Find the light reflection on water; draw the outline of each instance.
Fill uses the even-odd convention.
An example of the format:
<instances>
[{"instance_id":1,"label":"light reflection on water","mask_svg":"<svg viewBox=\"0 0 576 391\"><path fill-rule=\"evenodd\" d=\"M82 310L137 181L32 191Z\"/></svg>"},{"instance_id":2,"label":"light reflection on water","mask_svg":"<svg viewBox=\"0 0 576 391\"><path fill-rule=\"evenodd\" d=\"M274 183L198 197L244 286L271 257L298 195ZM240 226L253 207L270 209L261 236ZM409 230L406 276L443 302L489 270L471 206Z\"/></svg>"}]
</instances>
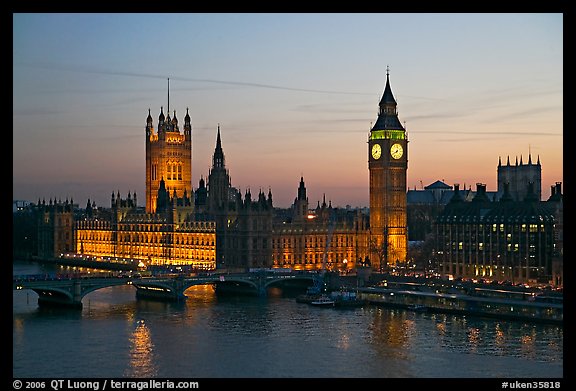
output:
<instances>
[{"instance_id":1,"label":"light reflection on water","mask_svg":"<svg viewBox=\"0 0 576 391\"><path fill-rule=\"evenodd\" d=\"M296 303L293 297L282 297L281 292L272 291L268 298L238 297L217 297L211 286L196 286L186 291L187 301L175 303L135 299L135 287L121 286L94 291L83 299L83 310L42 309L37 306L37 295L31 291L15 291L13 302L13 373L15 377L179 377L183 378L264 377L268 378L311 377L397 377L401 378L436 377L535 377L560 378L563 374L563 327L393 310L372 306L345 310L318 308Z\"/></svg>"},{"instance_id":2,"label":"light reflection on water","mask_svg":"<svg viewBox=\"0 0 576 391\"><path fill-rule=\"evenodd\" d=\"M130 339L131 348L130 351L130 360L129 367L126 373L126 377L141 378L146 378L155 377L157 374L157 369L155 365L154 352L154 345L151 338L150 331L146 325L144 320L138 320L135 329Z\"/></svg>"}]
</instances>

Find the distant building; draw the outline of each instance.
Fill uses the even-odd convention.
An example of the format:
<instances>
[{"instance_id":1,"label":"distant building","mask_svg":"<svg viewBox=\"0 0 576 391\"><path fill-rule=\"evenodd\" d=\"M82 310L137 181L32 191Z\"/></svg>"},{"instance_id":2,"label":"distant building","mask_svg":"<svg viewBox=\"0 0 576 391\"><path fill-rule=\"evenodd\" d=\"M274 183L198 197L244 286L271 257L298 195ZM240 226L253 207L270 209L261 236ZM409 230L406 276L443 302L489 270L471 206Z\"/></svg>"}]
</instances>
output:
<instances>
[{"instance_id":1,"label":"distant building","mask_svg":"<svg viewBox=\"0 0 576 391\"><path fill-rule=\"evenodd\" d=\"M433 226L436 219L454 195L453 187L439 180L419 190L415 189L407 191L407 207L408 233L410 241L422 241L427 239L434 233ZM471 201L477 193L470 188L459 190L460 196L465 201ZM491 200L498 200L498 192L493 191L485 191L485 195Z\"/></svg>"},{"instance_id":2,"label":"distant building","mask_svg":"<svg viewBox=\"0 0 576 391\"><path fill-rule=\"evenodd\" d=\"M560 184L552 187L552 195L547 202L540 202L541 174L540 158L535 165L529 155L527 164L498 163L498 191L488 192L484 184L477 184L477 191L437 181L420 190L407 190L408 140L406 131L398 119L397 104L391 90L387 71L387 80L379 106L378 116L368 138L369 209L334 208L325 198L314 208L309 205L302 176L293 205L289 209L274 208L271 189L254 192L233 187L223 148L220 125L217 129L212 164L207 175L202 175L195 192L192 185L192 124L187 108L182 132L175 112L165 115L161 106L156 129L149 110L145 125L146 181L145 207L138 207L136 193L129 193L125 199L112 191L110 208L98 207L88 199L85 210L69 201L39 202L35 205L15 200L13 208L27 210L31 213L15 215L14 221L21 222L23 226L14 242L27 249L18 256L29 256L34 245L38 257L54 258L63 253L75 253L100 257L128 258L141 261L147 265L187 265L198 269L270 267L289 268L300 270L351 270L360 265L381 271L409 261L408 244L435 240L436 266L445 274L467 277L486 277L519 281L548 280L562 286L563 232L563 205ZM37 235L30 235L25 219L37 220ZM427 263L426 254L419 255Z\"/></svg>"},{"instance_id":3,"label":"distant building","mask_svg":"<svg viewBox=\"0 0 576 391\"><path fill-rule=\"evenodd\" d=\"M508 156L506 165L502 165L501 161L499 158L497 172L498 193L500 197L504 191L504 185L508 183L510 197L517 202L525 199L527 194L527 190L530 182L534 190L534 193L539 201L541 200L541 166L539 156L536 163L532 163L531 153L529 154L527 163L523 164L521 155L519 163L517 157L514 165L510 165L510 159Z\"/></svg>"},{"instance_id":4,"label":"distant building","mask_svg":"<svg viewBox=\"0 0 576 391\"><path fill-rule=\"evenodd\" d=\"M437 219L435 226L438 269L445 275L468 278L482 278L501 281L508 280L514 283L553 283L553 264L562 258L558 243L558 215L562 209L562 200L560 183L553 189L554 193L547 202L539 201L530 182L525 197L521 202L513 199L506 183L501 198L496 201L490 199L485 192L485 185L478 183L476 194L470 202L465 201L456 184L453 196Z\"/></svg>"},{"instance_id":5,"label":"distant building","mask_svg":"<svg viewBox=\"0 0 576 391\"><path fill-rule=\"evenodd\" d=\"M75 222L74 211L74 205L72 200L58 201L50 199L48 205L44 201L37 204L38 211L37 215L38 221L38 249L37 254L41 257L51 258L58 254L66 252L73 252L75 248L74 227Z\"/></svg>"},{"instance_id":6,"label":"distant building","mask_svg":"<svg viewBox=\"0 0 576 391\"><path fill-rule=\"evenodd\" d=\"M345 272L364 264L369 255L369 216L360 209L349 209L333 208L329 201L328 205L324 196L322 204L318 203L315 209L310 209L303 177L301 177L296 197L288 215L284 214L285 218L276 220L272 232L272 258L274 267L291 268L298 270L329 270Z\"/></svg>"}]
</instances>

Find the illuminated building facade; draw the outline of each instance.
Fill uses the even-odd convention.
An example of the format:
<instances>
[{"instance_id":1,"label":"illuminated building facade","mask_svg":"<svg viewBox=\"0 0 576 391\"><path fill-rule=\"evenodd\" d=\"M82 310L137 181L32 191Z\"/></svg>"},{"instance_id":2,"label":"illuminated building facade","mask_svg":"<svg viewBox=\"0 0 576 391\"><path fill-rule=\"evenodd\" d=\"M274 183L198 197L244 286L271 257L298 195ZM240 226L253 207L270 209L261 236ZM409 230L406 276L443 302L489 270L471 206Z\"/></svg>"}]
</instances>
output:
<instances>
[{"instance_id":1,"label":"illuminated building facade","mask_svg":"<svg viewBox=\"0 0 576 391\"><path fill-rule=\"evenodd\" d=\"M191 212L192 198L169 197L162 181L157 196L157 213L147 213L136 205L136 196L125 199L112 195L111 208L103 211L95 210L88 204L85 212L76 223L76 252L85 255L140 260L146 265L188 265L198 269L210 270L215 268L216 253L215 248L216 236L215 221L193 221Z\"/></svg>"},{"instance_id":2,"label":"illuminated building facade","mask_svg":"<svg viewBox=\"0 0 576 391\"><path fill-rule=\"evenodd\" d=\"M317 208L310 211L303 177L301 177L297 196L291 208L291 216L286 219L281 219L274 223L272 234L272 253L273 267L290 268L297 270L323 270L346 271L353 270L358 264L363 264L368 254L368 216L360 210L344 210L327 205L325 196L321 206L319 202Z\"/></svg>"},{"instance_id":3,"label":"illuminated building facade","mask_svg":"<svg viewBox=\"0 0 576 391\"><path fill-rule=\"evenodd\" d=\"M111 208L107 210L99 210L88 203L85 212L76 219L74 236L75 240L74 251L81 254L99 257L127 258L141 261L146 265L188 265L198 269L214 269L216 265L216 221L196 220L194 212L194 195L191 184L192 157L191 152L191 123L188 111L184 119L184 134L180 133L175 111L173 118L165 117L161 107L158 123L158 133L154 132L152 117L149 111L146 123L146 205L145 210L138 209L136 194L128 194L127 199L121 199L119 192L111 195Z\"/></svg>"},{"instance_id":4,"label":"illuminated building facade","mask_svg":"<svg viewBox=\"0 0 576 391\"><path fill-rule=\"evenodd\" d=\"M524 200L516 201L512 198L507 185L504 186L504 193L498 201L492 201L486 194L484 184L477 184L476 196L469 203L463 199L456 184L452 198L436 221L436 243L439 268L442 274L451 276L503 281L507 280L513 283L553 283L553 264L562 260L562 249L557 237L562 231L561 227L557 227L558 215L562 209L562 197L559 183L553 189L553 193L547 201L539 201L530 182ZM556 282L561 281L561 276L556 276Z\"/></svg>"},{"instance_id":5,"label":"illuminated building facade","mask_svg":"<svg viewBox=\"0 0 576 391\"><path fill-rule=\"evenodd\" d=\"M377 120L370 132L368 144L369 189L370 205L370 261L373 269L380 270L406 261L408 240L407 235L407 187L408 143L406 132L398 118L397 103L392 93L389 81L388 71L385 89L379 104L379 112Z\"/></svg>"},{"instance_id":6,"label":"illuminated building facade","mask_svg":"<svg viewBox=\"0 0 576 391\"><path fill-rule=\"evenodd\" d=\"M185 193L192 194L192 132L191 119L187 110L184 119L183 133L180 132L175 110L171 119L169 111L166 118L161 107L158 123L157 133L154 129L150 110L146 122L146 213L155 213L157 205L157 191L163 179L170 192L175 192L177 197L183 197Z\"/></svg>"}]
</instances>

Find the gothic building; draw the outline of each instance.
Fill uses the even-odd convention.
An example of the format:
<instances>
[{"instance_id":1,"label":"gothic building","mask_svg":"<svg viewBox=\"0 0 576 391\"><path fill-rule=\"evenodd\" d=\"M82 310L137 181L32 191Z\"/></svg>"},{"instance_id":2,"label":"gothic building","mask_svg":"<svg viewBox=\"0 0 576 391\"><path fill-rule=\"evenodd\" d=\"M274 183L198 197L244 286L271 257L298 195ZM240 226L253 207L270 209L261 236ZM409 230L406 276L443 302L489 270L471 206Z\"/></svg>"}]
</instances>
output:
<instances>
[{"instance_id":1,"label":"gothic building","mask_svg":"<svg viewBox=\"0 0 576 391\"><path fill-rule=\"evenodd\" d=\"M137 206L136 194L129 193L127 199L122 199L119 193L112 193L110 210L96 211L89 203L83 215L76 218L74 234L75 238L73 251L85 255L100 257L125 258L142 261L145 265L186 265L199 269L210 270L216 268L216 222L204 219L196 219L194 211L195 201L191 183L191 121L187 111L184 121L184 134L180 133L175 110L173 118L165 117L161 107L158 123L158 133L154 131L152 118L149 111L145 126L146 144L146 204L145 211Z\"/></svg>"},{"instance_id":2,"label":"gothic building","mask_svg":"<svg viewBox=\"0 0 576 391\"><path fill-rule=\"evenodd\" d=\"M303 176L301 178L296 196L289 215L282 219L276 219L272 233L272 257L273 267L290 268L297 270L331 270L344 272L355 269L357 265L363 264L368 255L368 216L359 209L352 210L333 208L330 202L326 204L325 196L321 205L319 201L315 209L309 209Z\"/></svg>"},{"instance_id":3,"label":"gothic building","mask_svg":"<svg viewBox=\"0 0 576 391\"><path fill-rule=\"evenodd\" d=\"M522 155L519 163L517 157L514 165L510 165L510 159L508 156L506 165L502 165L500 157L497 170L497 189L500 196L504 191L504 186L507 182L509 189L509 193L513 200L520 201L524 199L527 195L527 191L530 182L534 190L534 193L539 201L541 200L541 165L539 155L536 164L532 162L531 154L529 154L527 163L523 165Z\"/></svg>"},{"instance_id":4,"label":"gothic building","mask_svg":"<svg viewBox=\"0 0 576 391\"><path fill-rule=\"evenodd\" d=\"M397 103L392 93L389 81L389 74L387 70L387 77L384 92L379 104L379 111L377 120L370 132L368 143L369 188L370 200L370 260L373 268L381 270L389 266L405 262L407 257L407 215L406 184L408 160L408 141L405 129L398 119Z\"/></svg>"},{"instance_id":5,"label":"gothic building","mask_svg":"<svg viewBox=\"0 0 576 391\"><path fill-rule=\"evenodd\" d=\"M38 246L37 254L41 257L52 257L56 254L67 252L74 251L74 205L72 200L63 202L50 199L48 204L44 201L38 201L37 209L38 227L38 238L37 242Z\"/></svg>"},{"instance_id":6,"label":"gothic building","mask_svg":"<svg viewBox=\"0 0 576 391\"><path fill-rule=\"evenodd\" d=\"M169 111L165 117L162 107L158 120L158 129L156 133L153 126L153 120L149 111L146 124L146 213L155 213L157 205L157 192L160 186L160 182L163 180L168 191L175 192L177 197L183 197L185 193L192 194L192 132L191 119L187 109L184 121L183 133L181 134L175 110L171 119Z\"/></svg>"},{"instance_id":7,"label":"gothic building","mask_svg":"<svg viewBox=\"0 0 576 391\"><path fill-rule=\"evenodd\" d=\"M552 188L552 196L545 202L540 201L540 158L534 165L530 155L527 164L498 164L498 192L489 193L481 183L476 190L453 188L439 181L420 191L407 191L408 140L406 131L398 119L397 104L392 92L387 71L384 92L379 103L378 117L368 136L369 209L333 208L325 196L314 208L310 206L304 181L301 176L293 205L288 209L273 208L272 190L253 192L248 188L243 193L233 186L226 163L220 127L217 128L215 147L208 175L202 176L195 192L192 186L192 128L190 116L187 109L182 133L175 112L165 115L161 106L156 128L149 109L145 127L146 153L146 182L145 207L138 207L136 193L129 193L124 200L119 193L112 193L110 208L99 208L88 200L85 210L75 209L72 202L38 202L38 256L48 258L69 252L99 257L127 258L141 261L147 265L184 265L207 270L218 268L291 268L297 270L351 270L361 265L382 271L408 261L408 225L414 240L435 239L437 267L442 273L454 276L520 281L553 280L557 286L562 283L563 231L563 208L560 184Z\"/></svg>"}]
</instances>

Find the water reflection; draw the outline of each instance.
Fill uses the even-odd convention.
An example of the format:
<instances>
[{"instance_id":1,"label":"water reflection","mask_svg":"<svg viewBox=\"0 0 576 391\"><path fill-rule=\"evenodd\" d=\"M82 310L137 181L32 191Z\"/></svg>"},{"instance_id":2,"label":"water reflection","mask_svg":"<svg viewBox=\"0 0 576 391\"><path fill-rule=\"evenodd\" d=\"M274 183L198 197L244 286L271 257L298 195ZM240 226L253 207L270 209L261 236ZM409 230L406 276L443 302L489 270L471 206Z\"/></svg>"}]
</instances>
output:
<instances>
[{"instance_id":1,"label":"water reflection","mask_svg":"<svg viewBox=\"0 0 576 391\"><path fill-rule=\"evenodd\" d=\"M151 333L144 320L138 320L135 329L130 338L130 342L131 346L130 351L130 357L129 366L125 374L127 377L142 378L152 377L157 375L157 367L155 366L154 347L151 337Z\"/></svg>"},{"instance_id":2,"label":"water reflection","mask_svg":"<svg viewBox=\"0 0 576 391\"><path fill-rule=\"evenodd\" d=\"M15 291L13 298L13 374L24 377L163 377L374 377L562 377L563 327L428 313L418 313L372 306L350 310L319 308L296 302L277 289L270 289L268 298L246 297L218 297L211 286L199 285L186 290L186 299L176 303L136 299L134 286L121 286L97 290L84 297L82 311L59 308L38 308L36 293Z\"/></svg>"},{"instance_id":3,"label":"water reflection","mask_svg":"<svg viewBox=\"0 0 576 391\"><path fill-rule=\"evenodd\" d=\"M382 368L383 376L398 377L411 377L410 370L407 361L409 361L409 350L406 348L409 344L410 328L413 327L413 323L406 319L406 312L404 311L375 308L370 329L372 335L372 339L371 343L378 355L382 356L387 364L387 368Z\"/></svg>"}]
</instances>

